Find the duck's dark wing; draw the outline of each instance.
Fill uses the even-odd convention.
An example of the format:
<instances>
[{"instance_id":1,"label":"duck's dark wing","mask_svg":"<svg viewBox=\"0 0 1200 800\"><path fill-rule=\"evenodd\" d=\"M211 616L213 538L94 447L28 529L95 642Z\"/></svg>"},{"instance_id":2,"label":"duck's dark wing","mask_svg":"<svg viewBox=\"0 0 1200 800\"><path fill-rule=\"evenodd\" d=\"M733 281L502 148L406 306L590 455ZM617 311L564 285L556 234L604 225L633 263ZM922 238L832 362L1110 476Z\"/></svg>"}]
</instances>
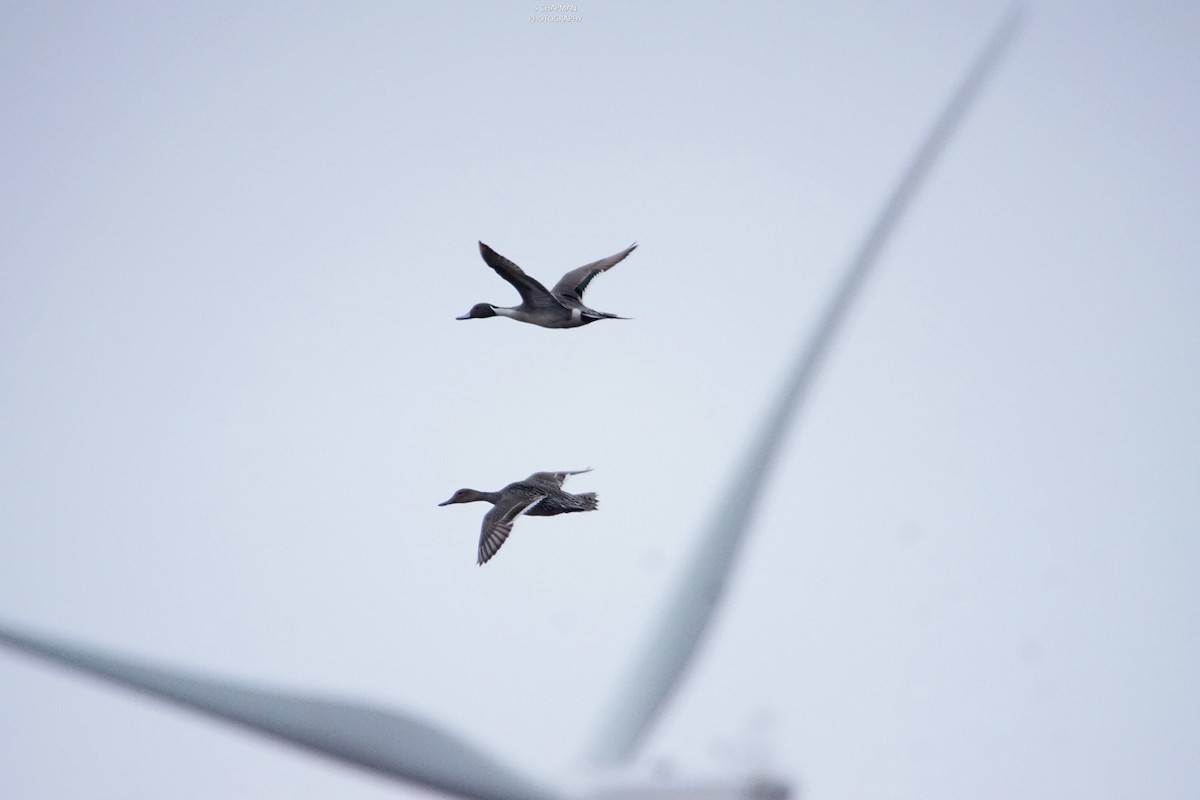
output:
<instances>
[{"instance_id":1,"label":"duck's dark wing","mask_svg":"<svg viewBox=\"0 0 1200 800\"><path fill-rule=\"evenodd\" d=\"M511 532L515 518L532 508L544 499L544 495L536 494L529 494L499 501L484 517L478 549L478 564L483 565L496 553L506 540Z\"/></svg>"},{"instance_id":2,"label":"duck's dark wing","mask_svg":"<svg viewBox=\"0 0 1200 800\"><path fill-rule=\"evenodd\" d=\"M535 472L523 482L541 486L546 486L555 489L560 489L567 477L592 471L591 467L584 470L574 471L544 472Z\"/></svg>"},{"instance_id":3,"label":"duck's dark wing","mask_svg":"<svg viewBox=\"0 0 1200 800\"><path fill-rule=\"evenodd\" d=\"M582 304L582 297L584 292L592 279L598 274L609 269L627 257L638 245L634 243L623 251L570 271L564 275L551 291L554 296L566 302L573 304Z\"/></svg>"},{"instance_id":4,"label":"duck's dark wing","mask_svg":"<svg viewBox=\"0 0 1200 800\"><path fill-rule=\"evenodd\" d=\"M541 283L529 276L515 263L496 252L480 240L479 245L482 258L497 274L516 288L525 304L532 307L549 305L557 307L561 305Z\"/></svg>"}]
</instances>

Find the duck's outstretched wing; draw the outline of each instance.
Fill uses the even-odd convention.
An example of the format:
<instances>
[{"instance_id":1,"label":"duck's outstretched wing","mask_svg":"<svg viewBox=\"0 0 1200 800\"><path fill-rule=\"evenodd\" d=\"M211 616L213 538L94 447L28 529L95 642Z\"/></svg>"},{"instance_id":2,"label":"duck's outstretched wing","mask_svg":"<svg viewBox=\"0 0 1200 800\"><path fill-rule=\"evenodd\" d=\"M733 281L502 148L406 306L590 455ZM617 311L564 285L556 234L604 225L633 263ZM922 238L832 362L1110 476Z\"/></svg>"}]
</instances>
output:
<instances>
[{"instance_id":1,"label":"duck's outstretched wing","mask_svg":"<svg viewBox=\"0 0 1200 800\"><path fill-rule=\"evenodd\" d=\"M540 282L529 276L516 264L480 241L479 245L482 258L497 274L516 288L525 304L532 307L547 306L558 307L562 305Z\"/></svg>"},{"instance_id":2,"label":"duck's outstretched wing","mask_svg":"<svg viewBox=\"0 0 1200 800\"><path fill-rule=\"evenodd\" d=\"M502 500L484 515L478 549L478 564L482 565L492 558L506 540L511 532L515 518L530 510L544 499L544 495L530 494L510 499Z\"/></svg>"},{"instance_id":3,"label":"duck's outstretched wing","mask_svg":"<svg viewBox=\"0 0 1200 800\"><path fill-rule=\"evenodd\" d=\"M565 274L553 288L550 292L559 299L572 304L582 304L582 297L584 292L592 279L598 274L609 269L627 257L639 245L635 243L622 251L613 255L572 270Z\"/></svg>"},{"instance_id":4,"label":"duck's outstretched wing","mask_svg":"<svg viewBox=\"0 0 1200 800\"><path fill-rule=\"evenodd\" d=\"M592 471L591 466L583 470L575 471L543 472L536 472L526 478L524 482L543 486L547 486L556 489L560 489L567 477Z\"/></svg>"}]
</instances>

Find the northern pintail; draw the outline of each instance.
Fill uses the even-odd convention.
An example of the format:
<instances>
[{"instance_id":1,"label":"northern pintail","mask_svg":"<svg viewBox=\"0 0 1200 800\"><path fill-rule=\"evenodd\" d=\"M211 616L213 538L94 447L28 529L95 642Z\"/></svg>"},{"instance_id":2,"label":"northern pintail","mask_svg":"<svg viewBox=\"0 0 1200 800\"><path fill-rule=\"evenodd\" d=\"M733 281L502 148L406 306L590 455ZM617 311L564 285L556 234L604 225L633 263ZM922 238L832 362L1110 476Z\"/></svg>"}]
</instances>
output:
<instances>
[{"instance_id":1,"label":"northern pintail","mask_svg":"<svg viewBox=\"0 0 1200 800\"><path fill-rule=\"evenodd\" d=\"M566 477L591 471L590 467L582 471L536 472L524 480L512 483L495 492L484 492L466 488L456 491L451 498L437 505L486 501L495 506L484 515L478 549L478 564L482 565L494 556L511 532L515 519L522 514L533 516L549 516L567 513L595 510L599 504L595 493L572 494L561 489Z\"/></svg>"},{"instance_id":2,"label":"northern pintail","mask_svg":"<svg viewBox=\"0 0 1200 800\"><path fill-rule=\"evenodd\" d=\"M624 259L637 247L635 243L621 252L567 272L551 290L547 290L540 282L530 277L516 264L492 250L488 245L479 242L481 254L486 263L502 277L516 288L522 299L522 304L512 307L498 307L487 302L474 305L467 314L456 318L461 320L502 316L548 328L567 328L578 327L602 319L627 319L613 314L596 311L585 306L582 301L583 294L592 279L598 274L609 269Z\"/></svg>"}]
</instances>

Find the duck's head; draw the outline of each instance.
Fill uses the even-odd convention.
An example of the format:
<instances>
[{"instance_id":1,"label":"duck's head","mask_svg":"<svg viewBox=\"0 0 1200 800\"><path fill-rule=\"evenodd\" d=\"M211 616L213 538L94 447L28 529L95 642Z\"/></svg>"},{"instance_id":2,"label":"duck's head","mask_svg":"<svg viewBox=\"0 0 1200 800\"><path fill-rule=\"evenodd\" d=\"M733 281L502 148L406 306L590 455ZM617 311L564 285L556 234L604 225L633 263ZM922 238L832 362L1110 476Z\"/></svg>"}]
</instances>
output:
<instances>
[{"instance_id":1,"label":"duck's head","mask_svg":"<svg viewBox=\"0 0 1200 800\"><path fill-rule=\"evenodd\" d=\"M480 303L473 306L466 315L457 317L458 320L464 320L476 318L484 318L497 316L496 307L488 303Z\"/></svg>"},{"instance_id":2,"label":"duck's head","mask_svg":"<svg viewBox=\"0 0 1200 800\"><path fill-rule=\"evenodd\" d=\"M472 502L485 499L479 491L467 488L464 488L457 491L447 500L437 505L444 506L452 504Z\"/></svg>"}]
</instances>

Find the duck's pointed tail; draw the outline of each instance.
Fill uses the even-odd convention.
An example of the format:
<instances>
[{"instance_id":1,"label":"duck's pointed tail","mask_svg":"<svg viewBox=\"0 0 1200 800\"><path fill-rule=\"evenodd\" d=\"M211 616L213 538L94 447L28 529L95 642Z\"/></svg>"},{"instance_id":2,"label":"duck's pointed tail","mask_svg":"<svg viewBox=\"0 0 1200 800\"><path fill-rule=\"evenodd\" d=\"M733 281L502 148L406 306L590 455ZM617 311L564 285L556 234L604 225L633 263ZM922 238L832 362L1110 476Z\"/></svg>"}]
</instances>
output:
<instances>
[{"instance_id":1,"label":"duck's pointed tail","mask_svg":"<svg viewBox=\"0 0 1200 800\"><path fill-rule=\"evenodd\" d=\"M594 321L608 319L631 320L635 318L626 317L610 313L590 311L585 313L584 317Z\"/></svg>"}]
</instances>

